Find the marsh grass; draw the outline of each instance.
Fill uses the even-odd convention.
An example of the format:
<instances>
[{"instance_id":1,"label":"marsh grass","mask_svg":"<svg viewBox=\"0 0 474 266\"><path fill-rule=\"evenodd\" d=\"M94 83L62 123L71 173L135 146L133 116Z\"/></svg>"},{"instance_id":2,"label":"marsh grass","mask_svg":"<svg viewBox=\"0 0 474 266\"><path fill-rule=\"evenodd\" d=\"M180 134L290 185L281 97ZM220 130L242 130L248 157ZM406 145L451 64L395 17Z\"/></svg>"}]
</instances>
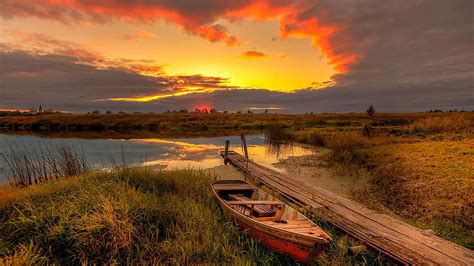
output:
<instances>
[{"instance_id":1,"label":"marsh grass","mask_svg":"<svg viewBox=\"0 0 474 266\"><path fill-rule=\"evenodd\" d=\"M430 134L449 133L462 133L469 134L474 133L474 114L470 113L460 113L449 116L440 117L438 116L432 116L422 119L417 120L410 125L406 127L407 131L413 134L426 133Z\"/></svg>"},{"instance_id":2,"label":"marsh grass","mask_svg":"<svg viewBox=\"0 0 474 266\"><path fill-rule=\"evenodd\" d=\"M264 133L265 137L265 141L267 144L278 143L290 143L294 141L295 139L295 135L293 134L293 130L282 124L273 124L275 125L271 125L266 128Z\"/></svg>"},{"instance_id":3,"label":"marsh grass","mask_svg":"<svg viewBox=\"0 0 474 266\"><path fill-rule=\"evenodd\" d=\"M5 174L8 178L10 185L16 187L25 187L44 182L48 180L80 175L90 169L89 163L86 159L83 150L71 145L57 145L50 143L39 143L35 145L31 144L27 145L11 144L8 145L8 151L4 151L0 153L0 158L6 166Z\"/></svg>"},{"instance_id":4,"label":"marsh grass","mask_svg":"<svg viewBox=\"0 0 474 266\"><path fill-rule=\"evenodd\" d=\"M215 179L212 175L196 170L185 170L154 172L144 169L124 169L110 173L88 173L76 178L54 181L27 188L2 189L8 196L0 198L0 263L37 264L47 263L54 264L139 264L145 262L152 264L193 264L200 263L231 264L288 264L293 263L288 258L272 253L241 233L221 211L210 190L210 183Z\"/></svg>"},{"instance_id":5,"label":"marsh grass","mask_svg":"<svg viewBox=\"0 0 474 266\"><path fill-rule=\"evenodd\" d=\"M358 201L371 208L397 216L421 228L434 230L437 235L469 248L474 249L474 237L472 233L474 229L474 212L472 208L472 196L474 192L474 157L472 151L474 144L473 138L468 138L462 141L447 140L443 141L427 141L411 143L400 143L374 146L362 148L358 152L364 160L353 161L353 170L362 167L368 170L371 178L366 187L352 191L352 196Z\"/></svg>"}]
</instances>

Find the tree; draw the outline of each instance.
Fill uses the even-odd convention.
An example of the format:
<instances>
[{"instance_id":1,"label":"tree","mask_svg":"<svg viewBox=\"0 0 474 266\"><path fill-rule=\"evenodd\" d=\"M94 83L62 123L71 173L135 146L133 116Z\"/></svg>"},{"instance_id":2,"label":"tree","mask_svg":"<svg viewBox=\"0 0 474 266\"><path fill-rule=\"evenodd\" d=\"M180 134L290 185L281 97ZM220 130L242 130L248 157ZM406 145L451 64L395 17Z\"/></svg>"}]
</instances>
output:
<instances>
[{"instance_id":1,"label":"tree","mask_svg":"<svg viewBox=\"0 0 474 266\"><path fill-rule=\"evenodd\" d=\"M268 109L265 109L264 113L267 114L268 114Z\"/></svg>"},{"instance_id":2,"label":"tree","mask_svg":"<svg viewBox=\"0 0 474 266\"><path fill-rule=\"evenodd\" d=\"M98 110L96 110L91 113L94 115L99 115L100 113L100 111Z\"/></svg>"},{"instance_id":3,"label":"tree","mask_svg":"<svg viewBox=\"0 0 474 266\"><path fill-rule=\"evenodd\" d=\"M366 111L369 117L371 117L375 114L375 110L373 106L374 105L370 105L367 110L368 111Z\"/></svg>"},{"instance_id":4,"label":"tree","mask_svg":"<svg viewBox=\"0 0 474 266\"><path fill-rule=\"evenodd\" d=\"M216 113L217 112L216 109L210 109L210 113Z\"/></svg>"},{"instance_id":5,"label":"tree","mask_svg":"<svg viewBox=\"0 0 474 266\"><path fill-rule=\"evenodd\" d=\"M107 110L106 113L108 115L112 114L113 113L109 110Z\"/></svg>"}]
</instances>

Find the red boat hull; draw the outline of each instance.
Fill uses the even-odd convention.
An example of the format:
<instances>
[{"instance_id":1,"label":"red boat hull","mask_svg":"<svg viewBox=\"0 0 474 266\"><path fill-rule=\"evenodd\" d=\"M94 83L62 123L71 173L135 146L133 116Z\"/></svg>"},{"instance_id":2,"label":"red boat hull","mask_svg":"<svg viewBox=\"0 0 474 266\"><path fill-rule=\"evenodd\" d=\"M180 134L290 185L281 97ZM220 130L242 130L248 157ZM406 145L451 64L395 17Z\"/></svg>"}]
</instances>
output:
<instances>
[{"instance_id":1,"label":"red boat hull","mask_svg":"<svg viewBox=\"0 0 474 266\"><path fill-rule=\"evenodd\" d=\"M299 262L305 263L309 263L314 262L320 257L324 250L323 247L313 246L315 247L304 246L270 235L246 224L234 218L237 225L244 230L245 233L256 239L260 240L263 245L270 249L286 255L290 257Z\"/></svg>"}]
</instances>

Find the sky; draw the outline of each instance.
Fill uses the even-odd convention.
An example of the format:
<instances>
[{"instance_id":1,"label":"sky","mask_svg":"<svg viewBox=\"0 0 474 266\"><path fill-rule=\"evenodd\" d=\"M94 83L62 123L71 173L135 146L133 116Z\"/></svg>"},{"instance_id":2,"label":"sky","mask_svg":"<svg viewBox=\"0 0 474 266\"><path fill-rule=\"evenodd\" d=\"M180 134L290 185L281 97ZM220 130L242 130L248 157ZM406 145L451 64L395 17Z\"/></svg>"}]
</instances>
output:
<instances>
[{"instance_id":1,"label":"sky","mask_svg":"<svg viewBox=\"0 0 474 266\"><path fill-rule=\"evenodd\" d=\"M144 0L133 1L123 0L0 0L0 109L26 109L38 105L60 111L83 112L97 110L155 112L171 110L203 108L233 111L259 110L268 109L272 112L285 113L330 112L362 112L372 103L379 112L426 111L432 109L474 110L473 68L474 64L474 0L415 0L411 1L347 0Z\"/></svg>"}]
</instances>

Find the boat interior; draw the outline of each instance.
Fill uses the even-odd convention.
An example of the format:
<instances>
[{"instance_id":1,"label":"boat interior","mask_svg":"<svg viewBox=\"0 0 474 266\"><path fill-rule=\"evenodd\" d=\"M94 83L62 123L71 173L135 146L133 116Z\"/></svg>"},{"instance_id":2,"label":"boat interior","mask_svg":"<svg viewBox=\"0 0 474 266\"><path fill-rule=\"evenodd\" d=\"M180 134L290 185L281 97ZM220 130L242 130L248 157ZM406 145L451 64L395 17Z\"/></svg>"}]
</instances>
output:
<instances>
[{"instance_id":1,"label":"boat interior","mask_svg":"<svg viewBox=\"0 0 474 266\"><path fill-rule=\"evenodd\" d=\"M264 224L280 228L297 232L301 234L313 235L317 234L321 230L315 224L297 211L268 194L257 188L243 181L237 180L223 180L213 184L214 189L220 198L224 200L227 205L237 212L251 218Z\"/></svg>"}]
</instances>

